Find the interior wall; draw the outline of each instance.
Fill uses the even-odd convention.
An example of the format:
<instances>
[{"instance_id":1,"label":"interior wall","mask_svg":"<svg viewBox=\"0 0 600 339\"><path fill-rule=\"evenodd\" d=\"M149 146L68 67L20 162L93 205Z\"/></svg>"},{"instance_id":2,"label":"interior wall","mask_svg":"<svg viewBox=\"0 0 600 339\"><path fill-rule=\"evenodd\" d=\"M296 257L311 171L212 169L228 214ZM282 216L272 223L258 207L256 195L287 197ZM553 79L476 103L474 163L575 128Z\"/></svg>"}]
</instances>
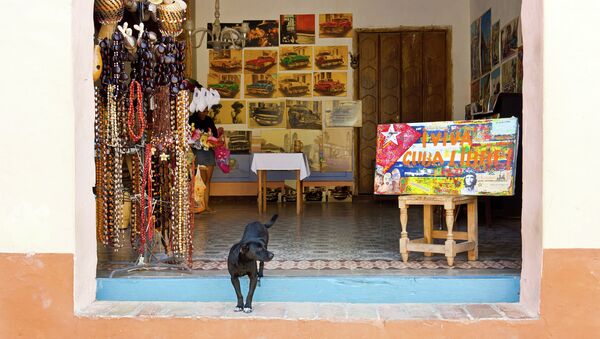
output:
<instances>
[{"instance_id":1,"label":"interior wall","mask_svg":"<svg viewBox=\"0 0 600 339\"><path fill-rule=\"evenodd\" d=\"M353 13L353 28L390 28L402 26L450 26L452 30L453 94L453 119L464 119L464 107L470 100L469 90L470 65L469 52L469 0L462 0L449 2L444 0L372 0L368 1L354 0L341 1L337 0L324 0L288 1L272 0L256 1L248 5L242 6L240 2L231 0L220 1L221 22L239 22L245 19L251 20L264 19L279 19L279 14L286 14ZM214 0L196 0L196 27L206 27L207 23L214 21ZM204 45L196 50L197 70L196 78L202 83L206 83L208 67L208 52ZM316 45L341 44L351 45L351 38L339 39L320 39L317 32ZM348 96L353 97L353 83L352 68L348 76Z\"/></svg>"}]
</instances>

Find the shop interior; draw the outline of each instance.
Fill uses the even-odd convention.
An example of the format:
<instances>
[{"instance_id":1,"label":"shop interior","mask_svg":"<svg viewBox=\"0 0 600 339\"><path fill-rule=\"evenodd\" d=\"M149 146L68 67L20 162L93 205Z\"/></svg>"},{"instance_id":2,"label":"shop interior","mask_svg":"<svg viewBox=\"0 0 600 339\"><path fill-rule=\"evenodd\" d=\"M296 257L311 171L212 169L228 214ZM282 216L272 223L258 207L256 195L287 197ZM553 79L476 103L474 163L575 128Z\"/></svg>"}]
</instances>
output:
<instances>
[{"instance_id":1,"label":"shop interior","mask_svg":"<svg viewBox=\"0 0 600 339\"><path fill-rule=\"evenodd\" d=\"M451 265L443 251L427 255L411 251L405 261L400 248L402 227L395 173L388 177L378 174L378 125L509 118L522 116L523 49L520 15L521 1L483 0L462 1L457 7L441 0L418 6L407 0L390 5L388 1L307 2L271 1L250 5L229 0L96 0L94 8L95 40L98 61L94 76L96 89L95 184L98 256L97 277L174 277L227 275L227 257L231 246L240 240L246 224L257 220L265 223L274 213L280 216L269 232L269 249L276 256L265 264L266 276L365 275L519 275L521 268L521 133L516 133L518 141L510 194L476 196L475 213L466 205L453 206L454 231L466 234L470 216L477 219L477 260L469 260L471 253L457 253ZM442 206L431 207L429 219L422 206L409 207L407 231L411 239L426 237L423 220L430 220L434 233L447 230L448 214ZM187 120L199 110L194 99L205 88L207 113L220 131L217 139L208 141L210 135L195 135ZM289 153L302 154L303 164L292 170L256 170L255 154L279 155ZM195 166L193 147L199 143L215 151L216 165L208 183L205 168ZM437 238L433 243L443 245L446 240Z\"/></svg>"}]
</instances>

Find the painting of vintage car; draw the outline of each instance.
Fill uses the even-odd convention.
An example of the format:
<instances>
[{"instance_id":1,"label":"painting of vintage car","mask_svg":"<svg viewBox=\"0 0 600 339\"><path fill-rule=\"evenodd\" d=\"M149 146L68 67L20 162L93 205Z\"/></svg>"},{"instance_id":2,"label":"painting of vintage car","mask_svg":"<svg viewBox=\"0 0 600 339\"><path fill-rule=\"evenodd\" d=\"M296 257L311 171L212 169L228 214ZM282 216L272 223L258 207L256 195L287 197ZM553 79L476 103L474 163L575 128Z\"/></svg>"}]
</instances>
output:
<instances>
[{"instance_id":1,"label":"painting of vintage car","mask_svg":"<svg viewBox=\"0 0 600 339\"><path fill-rule=\"evenodd\" d=\"M345 85L338 80L324 79L325 80L320 80L316 83L314 87L314 91L320 93L321 95L332 96L339 95L345 91Z\"/></svg>"},{"instance_id":2,"label":"painting of vintage car","mask_svg":"<svg viewBox=\"0 0 600 339\"><path fill-rule=\"evenodd\" d=\"M251 128L276 127L285 127L285 123L284 119L285 113L285 101L248 101L249 113L249 119L250 117L249 126Z\"/></svg>"},{"instance_id":3,"label":"painting of vintage car","mask_svg":"<svg viewBox=\"0 0 600 339\"><path fill-rule=\"evenodd\" d=\"M232 50L220 51L218 52L210 49L209 54L209 65L210 69L216 72L225 73L235 73L241 71L242 66L241 63L241 51Z\"/></svg>"},{"instance_id":4,"label":"painting of vintage car","mask_svg":"<svg viewBox=\"0 0 600 339\"><path fill-rule=\"evenodd\" d=\"M352 14L346 13L348 14L319 14L319 31L321 37L349 37L352 30Z\"/></svg>"},{"instance_id":5,"label":"painting of vintage car","mask_svg":"<svg viewBox=\"0 0 600 339\"><path fill-rule=\"evenodd\" d=\"M344 64L344 60L341 56L337 55L332 55L330 51L325 51L318 53L315 58L315 64L316 64L318 68L328 69L329 68L334 68L340 66Z\"/></svg>"},{"instance_id":6,"label":"painting of vintage car","mask_svg":"<svg viewBox=\"0 0 600 339\"><path fill-rule=\"evenodd\" d=\"M282 76L278 83L279 83L279 89L283 95L291 97L305 96L305 95L309 94L310 90L310 84L305 82L300 81L297 77L292 77L294 76L288 77Z\"/></svg>"},{"instance_id":7,"label":"painting of vintage car","mask_svg":"<svg viewBox=\"0 0 600 339\"><path fill-rule=\"evenodd\" d=\"M310 61L310 57L306 55L302 55L295 52L288 52L281 55L280 63L284 68L289 69L296 69L303 68L309 65Z\"/></svg>"},{"instance_id":8,"label":"painting of vintage car","mask_svg":"<svg viewBox=\"0 0 600 339\"><path fill-rule=\"evenodd\" d=\"M276 88L275 85L271 79L260 79L246 85L246 93L250 95L264 97L268 97L272 96Z\"/></svg>"},{"instance_id":9,"label":"painting of vintage car","mask_svg":"<svg viewBox=\"0 0 600 339\"><path fill-rule=\"evenodd\" d=\"M222 80L221 82L214 84L209 84L208 87L216 90L222 98L235 98L237 93L239 92L239 83L237 83L232 80Z\"/></svg>"},{"instance_id":10,"label":"painting of vintage car","mask_svg":"<svg viewBox=\"0 0 600 339\"><path fill-rule=\"evenodd\" d=\"M249 153L251 146L251 131L226 131L227 143L228 149L233 153Z\"/></svg>"},{"instance_id":11,"label":"painting of vintage car","mask_svg":"<svg viewBox=\"0 0 600 339\"><path fill-rule=\"evenodd\" d=\"M291 100L286 103L288 118L288 127L294 129L322 129L322 121L320 109L321 105L320 101L291 101Z\"/></svg>"},{"instance_id":12,"label":"painting of vintage car","mask_svg":"<svg viewBox=\"0 0 600 339\"><path fill-rule=\"evenodd\" d=\"M245 69L254 73L264 73L276 64L276 59L272 56L268 55L264 55L253 59L247 60L245 63Z\"/></svg>"},{"instance_id":13,"label":"painting of vintage car","mask_svg":"<svg viewBox=\"0 0 600 339\"><path fill-rule=\"evenodd\" d=\"M362 101L329 101L324 104L325 119L327 127L362 127Z\"/></svg>"}]
</instances>

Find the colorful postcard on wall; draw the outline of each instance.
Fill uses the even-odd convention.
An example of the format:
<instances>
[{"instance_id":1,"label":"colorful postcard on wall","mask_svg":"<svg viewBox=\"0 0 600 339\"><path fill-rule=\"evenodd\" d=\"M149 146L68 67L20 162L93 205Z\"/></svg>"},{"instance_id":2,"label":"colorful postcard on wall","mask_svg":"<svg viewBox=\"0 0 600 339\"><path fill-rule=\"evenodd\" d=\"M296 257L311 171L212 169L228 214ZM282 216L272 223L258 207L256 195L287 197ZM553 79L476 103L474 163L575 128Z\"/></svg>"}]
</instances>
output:
<instances>
[{"instance_id":1,"label":"colorful postcard on wall","mask_svg":"<svg viewBox=\"0 0 600 339\"><path fill-rule=\"evenodd\" d=\"M209 50L209 68L211 72L222 73L241 73L242 69L242 54L241 50L223 50L219 51L213 50Z\"/></svg>"},{"instance_id":2,"label":"colorful postcard on wall","mask_svg":"<svg viewBox=\"0 0 600 339\"><path fill-rule=\"evenodd\" d=\"M498 67L491 72L491 89L492 95L498 95L501 91L501 69L502 68Z\"/></svg>"},{"instance_id":3,"label":"colorful postcard on wall","mask_svg":"<svg viewBox=\"0 0 600 339\"><path fill-rule=\"evenodd\" d=\"M231 153L249 153L251 144L252 136L251 131L231 130L226 130L225 133L228 147Z\"/></svg>"},{"instance_id":4,"label":"colorful postcard on wall","mask_svg":"<svg viewBox=\"0 0 600 339\"><path fill-rule=\"evenodd\" d=\"M222 31L225 28L233 28L231 29L239 28L241 27L241 23L220 23ZM213 44L213 40L211 36L212 35L206 34L207 48L208 49L213 49L212 42ZM212 32L213 27L213 23L208 23L207 26L208 31Z\"/></svg>"},{"instance_id":5,"label":"colorful postcard on wall","mask_svg":"<svg viewBox=\"0 0 600 339\"><path fill-rule=\"evenodd\" d=\"M245 90L244 94L245 98L271 98L278 97L277 84L277 74L244 74L244 82Z\"/></svg>"},{"instance_id":6,"label":"colorful postcard on wall","mask_svg":"<svg viewBox=\"0 0 600 339\"><path fill-rule=\"evenodd\" d=\"M313 93L314 96L346 96L347 76L347 72L314 72L314 77L313 84L314 82Z\"/></svg>"},{"instance_id":7,"label":"colorful postcard on wall","mask_svg":"<svg viewBox=\"0 0 600 339\"><path fill-rule=\"evenodd\" d=\"M519 20L519 16L511 21L505 26L501 29L501 48L502 60L508 59L517 53L518 44Z\"/></svg>"},{"instance_id":8,"label":"colorful postcard on wall","mask_svg":"<svg viewBox=\"0 0 600 339\"><path fill-rule=\"evenodd\" d=\"M320 70L348 70L348 58L349 54L348 50L348 46L315 46L315 69Z\"/></svg>"},{"instance_id":9,"label":"colorful postcard on wall","mask_svg":"<svg viewBox=\"0 0 600 339\"><path fill-rule=\"evenodd\" d=\"M245 101L241 100L221 100L220 103L221 106L217 113L213 118L216 125L227 125L226 128L242 128L246 126L246 105Z\"/></svg>"},{"instance_id":10,"label":"colorful postcard on wall","mask_svg":"<svg viewBox=\"0 0 600 339\"><path fill-rule=\"evenodd\" d=\"M287 119L285 119L285 100L247 100L248 108L248 112L249 116L248 123L249 128L286 128Z\"/></svg>"},{"instance_id":11,"label":"colorful postcard on wall","mask_svg":"<svg viewBox=\"0 0 600 339\"><path fill-rule=\"evenodd\" d=\"M310 70L312 69L313 51L313 46L284 46L279 48L279 57L280 71L289 71Z\"/></svg>"},{"instance_id":12,"label":"colorful postcard on wall","mask_svg":"<svg viewBox=\"0 0 600 339\"><path fill-rule=\"evenodd\" d=\"M322 101L294 100L286 100L286 106L288 122L287 126L291 129L315 129L319 130L322 129Z\"/></svg>"},{"instance_id":13,"label":"colorful postcard on wall","mask_svg":"<svg viewBox=\"0 0 600 339\"><path fill-rule=\"evenodd\" d=\"M491 43L492 59L492 67L495 67L500 61L500 21L498 21L492 25L492 39Z\"/></svg>"},{"instance_id":14,"label":"colorful postcard on wall","mask_svg":"<svg viewBox=\"0 0 600 339\"><path fill-rule=\"evenodd\" d=\"M516 92L521 93L522 93L523 83L523 46L518 47L517 58L517 73Z\"/></svg>"},{"instance_id":15,"label":"colorful postcard on wall","mask_svg":"<svg viewBox=\"0 0 600 339\"><path fill-rule=\"evenodd\" d=\"M279 20L244 20L244 23L248 23L249 27L249 31L246 38L246 47L273 47L279 45Z\"/></svg>"},{"instance_id":16,"label":"colorful postcard on wall","mask_svg":"<svg viewBox=\"0 0 600 339\"><path fill-rule=\"evenodd\" d=\"M277 73L278 53L277 49L244 49L244 74L257 74L268 73L270 74Z\"/></svg>"},{"instance_id":17,"label":"colorful postcard on wall","mask_svg":"<svg viewBox=\"0 0 600 339\"><path fill-rule=\"evenodd\" d=\"M481 31L480 53L481 59L481 73L483 74L488 73L491 69L492 60L491 59L491 46L492 40L491 33L491 8L482 15L480 23L481 25L480 31Z\"/></svg>"},{"instance_id":18,"label":"colorful postcard on wall","mask_svg":"<svg viewBox=\"0 0 600 339\"><path fill-rule=\"evenodd\" d=\"M330 14L319 14L319 38L341 38L348 37L348 38L352 36L353 20L351 13L334 13Z\"/></svg>"},{"instance_id":19,"label":"colorful postcard on wall","mask_svg":"<svg viewBox=\"0 0 600 339\"><path fill-rule=\"evenodd\" d=\"M213 73L209 73L207 79L207 84L208 88L212 88L219 92L221 98L232 99L239 99L240 95L240 90L241 76L237 74L229 74Z\"/></svg>"},{"instance_id":20,"label":"colorful postcard on wall","mask_svg":"<svg viewBox=\"0 0 600 339\"><path fill-rule=\"evenodd\" d=\"M326 172L352 172L353 139L353 128L327 128L323 130L323 162L321 171Z\"/></svg>"},{"instance_id":21,"label":"colorful postcard on wall","mask_svg":"<svg viewBox=\"0 0 600 339\"><path fill-rule=\"evenodd\" d=\"M471 83L471 103L474 103L479 102L480 98L480 94L479 92L480 88L480 84L478 80L477 80Z\"/></svg>"},{"instance_id":22,"label":"colorful postcard on wall","mask_svg":"<svg viewBox=\"0 0 600 339\"><path fill-rule=\"evenodd\" d=\"M311 97L313 85L312 84L312 73L278 73L278 86L279 96L288 97Z\"/></svg>"},{"instance_id":23,"label":"colorful postcard on wall","mask_svg":"<svg viewBox=\"0 0 600 339\"><path fill-rule=\"evenodd\" d=\"M323 102L323 109L325 116L325 123L326 127L362 127L362 101L344 100L328 100Z\"/></svg>"},{"instance_id":24,"label":"colorful postcard on wall","mask_svg":"<svg viewBox=\"0 0 600 339\"><path fill-rule=\"evenodd\" d=\"M490 74L488 73L480 79L480 92L481 100L483 103L485 112L487 110L487 106L490 96Z\"/></svg>"},{"instance_id":25,"label":"colorful postcard on wall","mask_svg":"<svg viewBox=\"0 0 600 339\"><path fill-rule=\"evenodd\" d=\"M321 130L314 130L294 129L290 131L291 138L289 143L293 146L296 140L300 140L302 142L303 148L302 152L306 155L311 171L321 171L321 159L320 155L322 146L323 134Z\"/></svg>"},{"instance_id":26,"label":"colorful postcard on wall","mask_svg":"<svg viewBox=\"0 0 600 339\"><path fill-rule=\"evenodd\" d=\"M307 45L315 43L315 14L292 14L288 15L280 15L280 45L289 44L305 44Z\"/></svg>"},{"instance_id":27,"label":"colorful postcard on wall","mask_svg":"<svg viewBox=\"0 0 600 339\"><path fill-rule=\"evenodd\" d=\"M513 118L499 119L378 125L377 148L375 180L375 194L474 195L506 196L514 194L516 156L518 141L518 118Z\"/></svg>"},{"instance_id":28,"label":"colorful postcard on wall","mask_svg":"<svg viewBox=\"0 0 600 339\"><path fill-rule=\"evenodd\" d=\"M502 64L502 92L513 93L517 90L516 84L517 78L517 59L516 57L507 61Z\"/></svg>"},{"instance_id":29,"label":"colorful postcard on wall","mask_svg":"<svg viewBox=\"0 0 600 339\"><path fill-rule=\"evenodd\" d=\"M481 18L479 18L472 22L470 31L471 37L471 80L476 80L481 74L481 69L480 46L480 22Z\"/></svg>"},{"instance_id":30,"label":"colorful postcard on wall","mask_svg":"<svg viewBox=\"0 0 600 339\"><path fill-rule=\"evenodd\" d=\"M277 129L273 129L271 130L266 130L254 131L253 136L260 140L260 144L261 152L272 153L281 153L290 152L291 148L290 142L291 134L289 130Z\"/></svg>"}]
</instances>

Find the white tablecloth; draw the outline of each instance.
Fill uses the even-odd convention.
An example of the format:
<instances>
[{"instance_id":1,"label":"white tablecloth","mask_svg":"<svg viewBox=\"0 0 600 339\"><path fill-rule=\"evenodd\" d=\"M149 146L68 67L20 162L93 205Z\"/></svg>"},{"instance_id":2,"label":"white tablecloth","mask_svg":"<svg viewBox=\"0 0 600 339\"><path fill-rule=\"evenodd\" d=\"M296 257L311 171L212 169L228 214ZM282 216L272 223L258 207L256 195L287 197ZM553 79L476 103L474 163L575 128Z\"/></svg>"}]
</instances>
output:
<instances>
[{"instance_id":1,"label":"white tablecloth","mask_svg":"<svg viewBox=\"0 0 600 339\"><path fill-rule=\"evenodd\" d=\"M306 156L302 153L254 153L251 165L251 169L255 174L259 170L300 170L300 181L311 175Z\"/></svg>"}]
</instances>

